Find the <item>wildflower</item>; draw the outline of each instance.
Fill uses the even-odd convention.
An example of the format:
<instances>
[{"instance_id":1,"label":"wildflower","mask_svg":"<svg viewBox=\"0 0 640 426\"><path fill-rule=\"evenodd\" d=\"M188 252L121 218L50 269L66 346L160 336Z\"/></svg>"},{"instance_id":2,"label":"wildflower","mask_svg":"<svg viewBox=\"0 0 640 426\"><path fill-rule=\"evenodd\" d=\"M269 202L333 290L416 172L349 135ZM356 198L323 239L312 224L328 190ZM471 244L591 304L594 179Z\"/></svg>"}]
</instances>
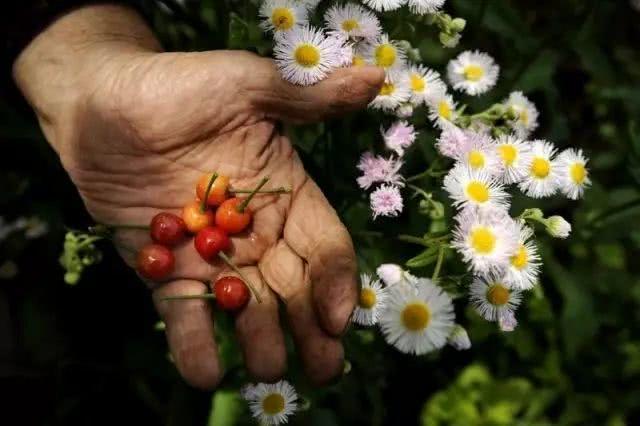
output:
<instances>
[{"instance_id":1,"label":"wildflower","mask_svg":"<svg viewBox=\"0 0 640 426\"><path fill-rule=\"evenodd\" d=\"M532 288L536 285L541 263L537 247L533 238L533 230L528 226L523 223L518 223L519 229L518 248L511 257L503 279L506 284L518 290L527 290Z\"/></svg>"},{"instance_id":2,"label":"wildflower","mask_svg":"<svg viewBox=\"0 0 640 426\"><path fill-rule=\"evenodd\" d=\"M452 97L445 93L440 94L434 94L434 96L427 99L427 105L429 109L429 118L437 124L440 128L444 130L446 126L454 123L458 115L456 110L457 106Z\"/></svg>"},{"instance_id":3,"label":"wildflower","mask_svg":"<svg viewBox=\"0 0 640 426\"><path fill-rule=\"evenodd\" d=\"M373 213L373 217L375 220L378 216L395 217L403 211L403 201L398 187L391 185L382 185L370 194L370 207Z\"/></svg>"},{"instance_id":4,"label":"wildflower","mask_svg":"<svg viewBox=\"0 0 640 426\"><path fill-rule=\"evenodd\" d=\"M406 53L400 47L396 41L390 40L388 34L382 34L373 41L364 45L364 53L369 62L384 69L387 71L400 71L404 66Z\"/></svg>"},{"instance_id":5,"label":"wildflower","mask_svg":"<svg viewBox=\"0 0 640 426\"><path fill-rule=\"evenodd\" d=\"M388 297L386 306L382 313L380 320L381 329L386 341L404 353L421 355L440 348L445 345L453 329L455 316L451 298L430 280L425 278L420 278L417 286L401 283L388 288Z\"/></svg>"},{"instance_id":6,"label":"wildflower","mask_svg":"<svg viewBox=\"0 0 640 426\"><path fill-rule=\"evenodd\" d=\"M564 239L568 237L572 229L571 224L562 217L555 215L557 216L552 216L546 219L546 229L549 234L554 237Z\"/></svg>"},{"instance_id":7,"label":"wildflower","mask_svg":"<svg viewBox=\"0 0 640 426\"><path fill-rule=\"evenodd\" d=\"M305 6L293 0L265 0L262 4L259 11L259 15L264 19L260 26L266 31L271 31L275 33L283 33L294 29L307 23L307 10Z\"/></svg>"},{"instance_id":8,"label":"wildflower","mask_svg":"<svg viewBox=\"0 0 640 426\"><path fill-rule=\"evenodd\" d=\"M393 111L404 103L408 101L410 97L410 91L406 76L400 74L390 73L385 80L377 96L370 102L369 107L386 111Z\"/></svg>"},{"instance_id":9,"label":"wildflower","mask_svg":"<svg viewBox=\"0 0 640 426\"><path fill-rule=\"evenodd\" d=\"M296 402L298 398L296 391L287 381L283 380L273 384L267 383L260 383L243 387L240 395L248 402L252 415L262 424L276 426L287 422L289 416L293 414L297 409Z\"/></svg>"},{"instance_id":10,"label":"wildflower","mask_svg":"<svg viewBox=\"0 0 640 426\"><path fill-rule=\"evenodd\" d=\"M513 110L517 115L516 119L509 121L509 125L515 132L518 137L525 139L538 127L538 117L539 113L534 104L519 91L511 93L509 97L504 102L505 106Z\"/></svg>"},{"instance_id":11,"label":"wildflower","mask_svg":"<svg viewBox=\"0 0 640 426\"><path fill-rule=\"evenodd\" d=\"M470 131L466 131L466 136L465 143L462 147L461 152L456 159L462 164L475 171L482 171L491 176L497 176L501 170L500 160L495 149L495 145L491 137L485 134Z\"/></svg>"},{"instance_id":12,"label":"wildflower","mask_svg":"<svg viewBox=\"0 0 640 426\"><path fill-rule=\"evenodd\" d=\"M412 116L414 111L414 105L410 102L405 102L396 108L395 113L398 118L408 118Z\"/></svg>"},{"instance_id":13,"label":"wildflower","mask_svg":"<svg viewBox=\"0 0 640 426\"><path fill-rule=\"evenodd\" d=\"M462 155L463 151L468 144L468 136L465 131L454 125L445 125L436 144L435 145L441 155L451 158L456 159Z\"/></svg>"},{"instance_id":14,"label":"wildflower","mask_svg":"<svg viewBox=\"0 0 640 426\"><path fill-rule=\"evenodd\" d=\"M293 29L277 39L274 49L276 63L284 79L294 84L303 85L310 85L326 78L327 74L341 65L344 46L335 38L325 36L320 30L307 26Z\"/></svg>"},{"instance_id":15,"label":"wildflower","mask_svg":"<svg viewBox=\"0 0 640 426\"><path fill-rule=\"evenodd\" d=\"M436 13L443 5L445 0L408 0L408 5L412 13L423 15L423 14L427 14Z\"/></svg>"},{"instance_id":16,"label":"wildflower","mask_svg":"<svg viewBox=\"0 0 640 426\"><path fill-rule=\"evenodd\" d=\"M459 165L451 169L444 179L443 184L445 191L447 191L455 206L459 208L475 207L489 209L508 209L509 203L509 195L501 184L493 177L485 171L476 171L463 164Z\"/></svg>"},{"instance_id":17,"label":"wildflower","mask_svg":"<svg viewBox=\"0 0 640 426\"><path fill-rule=\"evenodd\" d=\"M391 286L401 282L415 284L418 279L400 266L396 264L389 263L387 264L382 264L376 269L376 273L378 276L386 286Z\"/></svg>"},{"instance_id":18,"label":"wildflower","mask_svg":"<svg viewBox=\"0 0 640 426\"><path fill-rule=\"evenodd\" d=\"M361 274L361 285L358 303L354 311L353 321L358 324L368 326L378 323L380 312L384 307L387 296L386 292L379 280L373 280L371 276L367 274Z\"/></svg>"},{"instance_id":19,"label":"wildflower","mask_svg":"<svg viewBox=\"0 0 640 426\"><path fill-rule=\"evenodd\" d=\"M400 7L407 2L404 0L362 0L366 5L375 10L381 12L394 10Z\"/></svg>"},{"instance_id":20,"label":"wildflower","mask_svg":"<svg viewBox=\"0 0 640 426\"><path fill-rule=\"evenodd\" d=\"M448 344L455 348L457 350L467 350L471 348L471 342L468 335L467 331L461 326L456 324L448 338Z\"/></svg>"},{"instance_id":21,"label":"wildflower","mask_svg":"<svg viewBox=\"0 0 640 426\"><path fill-rule=\"evenodd\" d=\"M396 121L385 131L381 126L381 133L387 148L396 152L401 157L404 153L405 149L409 147L415 140L417 135L415 131L414 126L409 124L405 121Z\"/></svg>"},{"instance_id":22,"label":"wildflower","mask_svg":"<svg viewBox=\"0 0 640 426\"><path fill-rule=\"evenodd\" d=\"M476 277L472 283L470 289L470 302L477 312L485 319L489 321L497 321L505 315L512 314L520 303L521 299L521 294L519 290L513 289L506 285L497 275L490 275L486 278Z\"/></svg>"},{"instance_id":23,"label":"wildflower","mask_svg":"<svg viewBox=\"0 0 640 426\"><path fill-rule=\"evenodd\" d=\"M363 189L369 189L373 184L382 182L400 186L404 186L403 178L398 172L402 166L403 162L392 157L386 158L379 156L375 156L370 152L365 152L358 163L357 168L363 172L362 176L357 178L358 185Z\"/></svg>"},{"instance_id":24,"label":"wildflower","mask_svg":"<svg viewBox=\"0 0 640 426\"><path fill-rule=\"evenodd\" d=\"M363 39L373 41L380 35L381 31L380 23L375 14L358 5L352 3L348 3L343 5L335 5L328 9L324 17L328 29L330 33L337 33L351 39L358 41Z\"/></svg>"},{"instance_id":25,"label":"wildflower","mask_svg":"<svg viewBox=\"0 0 640 426\"><path fill-rule=\"evenodd\" d=\"M407 70L411 92L411 102L416 105L420 105L426 102L429 98L446 93L446 86L440 78L439 73L422 65L413 65L407 69Z\"/></svg>"},{"instance_id":26,"label":"wildflower","mask_svg":"<svg viewBox=\"0 0 640 426\"><path fill-rule=\"evenodd\" d=\"M581 198L585 188L591 184L588 171L586 167L587 160L582 153L582 150L568 149L558 155L556 162L558 163L559 187L562 193L571 199L575 200Z\"/></svg>"},{"instance_id":27,"label":"wildflower","mask_svg":"<svg viewBox=\"0 0 640 426\"><path fill-rule=\"evenodd\" d=\"M530 159L527 164L525 177L519 184L520 190L528 196L534 198L541 198L551 196L556 192L558 185L559 173L558 164L552 159L556 152L556 148L549 142L542 140L537 140L532 142Z\"/></svg>"},{"instance_id":28,"label":"wildflower","mask_svg":"<svg viewBox=\"0 0 640 426\"><path fill-rule=\"evenodd\" d=\"M466 51L461 53L458 57L450 61L447 67L448 77L454 88L454 89L463 91L468 94L474 96L482 94L488 91L496 84L499 73L499 67L495 62L492 57L484 53L477 51Z\"/></svg>"},{"instance_id":29,"label":"wildflower","mask_svg":"<svg viewBox=\"0 0 640 426\"><path fill-rule=\"evenodd\" d=\"M495 148L502 168L501 175L502 182L506 184L519 183L527 174L527 167L531 160L531 148L530 144L511 135L503 135L497 141Z\"/></svg>"}]
</instances>

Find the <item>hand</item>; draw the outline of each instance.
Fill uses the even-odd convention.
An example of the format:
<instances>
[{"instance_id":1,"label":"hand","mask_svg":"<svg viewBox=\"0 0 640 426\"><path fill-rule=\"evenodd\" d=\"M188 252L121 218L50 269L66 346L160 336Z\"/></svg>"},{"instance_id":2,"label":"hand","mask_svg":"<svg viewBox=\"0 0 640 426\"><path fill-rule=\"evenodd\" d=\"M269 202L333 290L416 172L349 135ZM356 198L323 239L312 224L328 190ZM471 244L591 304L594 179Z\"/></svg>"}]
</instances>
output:
<instances>
[{"instance_id":1,"label":"hand","mask_svg":"<svg viewBox=\"0 0 640 426\"><path fill-rule=\"evenodd\" d=\"M366 67L339 70L316 86L301 88L282 81L272 61L246 52L159 53L145 49L123 49L100 46L101 66L74 86L74 101L61 120L48 120L28 86L24 89L39 113L44 130L77 187L89 212L99 222L111 224L148 224L153 215L164 210L179 214L182 206L194 198L195 183L202 174L214 171L230 177L232 188L252 188L263 176L270 176L269 187L292 187L292 194L256 196L250 205L255 215L249 231L233 237L232 259L258 288L263 304L253 299L236 317L236 332L243 349L246 368L259 381L273 381L285 374L286 354L278 312L278 299L283 300L292 333L309 378L323 384L343 371L343 350L339 338L348 322L357 297L356 267L353 246L347 231L313 180L307 175L289 140L281 134L276 121L309 122L363 107L376 95L384 77L381 69ZM152 285L155 306L166 324L167 339L178 370L189 383L200 388L213 388L222 377L213 330L211 307L206 300L161 301L165 296L206 293L205 282L230 273L223 264L202 261L190 240L175 249L176 271L166 283ZM137 250L150 241L146 231L118 231L116 243L126 262L133 267ZM20 67L30 67L19 59L16 78L22 86L28 85L29 77L21 78Z\"/></svg>"}]
</instances>

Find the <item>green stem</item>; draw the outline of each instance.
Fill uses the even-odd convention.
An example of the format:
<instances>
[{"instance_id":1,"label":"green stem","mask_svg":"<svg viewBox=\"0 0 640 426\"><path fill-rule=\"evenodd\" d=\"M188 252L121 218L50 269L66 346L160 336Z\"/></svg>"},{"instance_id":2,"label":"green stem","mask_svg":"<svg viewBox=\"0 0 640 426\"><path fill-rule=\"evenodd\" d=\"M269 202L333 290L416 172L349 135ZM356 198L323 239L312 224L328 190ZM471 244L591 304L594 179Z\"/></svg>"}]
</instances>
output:
<instances>
[{"instance_id":1,"label":"green stem","mask_svg":"<svg viewBox=\"0 0 640 426\"><path fill-rule=\"evenodd\" d=\"M434 282L438 279L443 261L444 257L445 250L445 246L441 245L439 249L438 254L437 260L434 271L433 270L432 281L435 281Z\"/></svg>"},{"instance_id":2,"label":"green stem","mask_svg":"<svg viewBox=\"0 0 640 426\"><path fill-rule=\"evenodd\" d=\"M590 221L589 224L590 226L597 227L601 221L602 222L609 218L620 214L626 211L640 206L640 198L626 202L600 214Z\"/></svg>"},{"instance_id":3,"label":"green stem","mask_svg":"<svg viewBox=\"0 0 640 426\"><path fill-rule=\"evenodd\" d=\"M416 244L428 247L429 246L426 242L424 238L403 234L401 234L397 236L398 240L409 243Z\"/></svg>"},{"instance_id":4,"label":"green stem","mask_svg":"<svg viewBox=\"0 0 640 426\"><path fill-rule=\"evenodd\" d=\"M255 191L255 193L268 194L275 194L290 193L293 191L289 188L279 187L279 188L264 190ZM233 194L252 193L254 192L254 190L246 189L228 189L228 192Z\"/></svg>"},{"instance_id":5,"label":"green stem","mask_svg":"<svg viewBox=\"0 0 640 426\"><path fill-rule=\"evenodd\" d=\"M245 275L231 260L223 251L218 253L219 258L224 261L227 265L239 275L252 292L258 303L262 303L262 300L259 295L257 291L249 279Z\"/></svg>"},{"instance_id":6,"label":"green stem","mask_svg":"<svg viewBox=\"0 0 640 426\"><path fill-rule=\"evenodd\" d=\"M207 202L212 186L214 182L217 178L219 173L215 172L214 172L211 177L209 181L206 189L205 194L201 203L200 209L202 213L205 213L207 209Z\"/></svg>"},{"instance_id":7,"label":"green stem","mask_svg":"<svg viewBox=\"0 0 640 426\"><path fill-rule=\"evenodd\" d=\"M251 192L247 198L241 203L236 207L237 212L242 213L244 212L252 198L256 195L257 191L258 191L268 182L269 178L270 177L264 177L255 189L251 191Z\"/></svg>"},{"instance_id":8,"label":"green stem","mask_svg":"<svg viewBox=\"0 0 640 426\"><path fill-rule=\"evenodd\" d=\"M201 299L215 299L215 295L211 293L205 293L207 294L191 295L186 295L170 296L162 298L160 299L163 301L180 300Z\"/></svg>"}]
</instances>

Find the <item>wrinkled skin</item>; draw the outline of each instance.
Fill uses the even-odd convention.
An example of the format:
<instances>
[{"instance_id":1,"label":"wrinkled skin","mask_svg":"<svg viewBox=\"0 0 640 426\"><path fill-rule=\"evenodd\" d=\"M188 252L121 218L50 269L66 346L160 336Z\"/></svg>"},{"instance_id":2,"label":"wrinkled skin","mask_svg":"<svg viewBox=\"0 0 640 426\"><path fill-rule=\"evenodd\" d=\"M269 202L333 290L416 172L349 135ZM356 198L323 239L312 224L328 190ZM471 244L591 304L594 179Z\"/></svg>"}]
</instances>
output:
<instances>
[{"instance_id":1,"label":"wrinkled skin","mask_svg":"<svg viewBox=\"0 0 640 426\"><path fill-rule=\"evenodd\" d=\"M233 188L251 188L264 176L271 177L267 187L291 187L292 194L256 196L250 205L255 218L247 231L233 237L232 258L259 289L262 304L252 298L248 306L236 316L236 334L242 346L247 369L258 381L277 381L287 370L283 333L278 314L278 298L285 304L289 325L308 375L315 383L325 383L342 373L343 350L339 337L347 325L357 297L356 264L351 238L322 193L305 171L289 140L281 132L277 121L306 122L315 121L365 106L377 93L384 77L382 71L372 66L338 70L330 78L313 87L299 88L281 80L272 61L245 52L161 53L136 51L122 60L109 60L91 76L91 85L78 96L77 107L64 118L64 126L51 122L34 101L47 138L51 141L95 221L114 225L148 224L153 215L164 210L180 214L181 206L194 199L196 182L203 173L214 171L229 176ZM207 263L198 256L190 239L176 248L176 271L165 283L149 283L157 310L165 322L168 342L178 370L189 383L200 388L214 388L223 374L216 352L210 302L201 300L161 301L166 296L205 293L207 281L231 272L222 263ZM144 230L120 230L115 243L126 262L134 267L135 252L150 239Z\"/></svg>"}]
</instances>

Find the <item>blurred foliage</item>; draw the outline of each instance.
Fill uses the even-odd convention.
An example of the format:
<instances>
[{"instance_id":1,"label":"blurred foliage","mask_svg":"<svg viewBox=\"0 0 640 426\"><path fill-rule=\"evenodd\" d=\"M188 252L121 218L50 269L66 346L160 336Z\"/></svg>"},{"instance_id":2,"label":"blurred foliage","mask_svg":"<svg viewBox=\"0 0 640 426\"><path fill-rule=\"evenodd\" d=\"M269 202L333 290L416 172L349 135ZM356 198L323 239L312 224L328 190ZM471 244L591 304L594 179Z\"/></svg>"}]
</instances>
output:
<instances>
[{"instance_id":1,"label":"blurred foliage","mask_svg":"<svg viewBox=\"0 0 640 426\"><path fill-rule=\"evenodd\" d=\"M312 404L292 421L302 425L537 425L619 425L640 423L640 266L634 262L640 251L640 50L639 13L625 0L448 0L444 10L468 21L460 46L453 51L440 48L435 28L412 22L406 11L384 15L385 26L395 38L410 40L426 64L440 70L459 50L476 48L493 54L503 71L497 89L480 99L460 98L474 109L484 108L515 90L524 90L542 111L541 126L537 134L562 146L582 147L590 157L594 185L579 204L558 198L545 203L545 212L573 217L575 233L560 244L541 237L545 265L543 279L519 310L520 328L503 335L471 311L460 309L459 320L467 327L474 347L465 353L446 348L440 353L418 358L402 355L384 344L374 330L353 329L346 338L346 353L353 368L337 385L315 390L306 383L295 356L289 358L289 378ZM102 263L86 270L79 286L66 286L58 260L66 226L80 229L91 223L73 186L43 138L29 108L15 95L0 98L0 138L4 147L0 160L0 212L6 220L35 215L49 224L48 236L34 240L14 232L0 243L0 375L5 417L19 416L20 424L108 424L117 423L218 425L251 424L248 411L238 399L237 390L246 378L230 319L218 314L216 332L227 374L221 388L213 393L195 391L181 381L168 357L162 331L153 331L157 318L146 289L106 243ZM355 186L355 161L365 149L380 147L379 124L389 125L390 118L363 112L328 123L288 129L306 166L341 215L355 239L361 270L370 272L381 262L403 262L418 254L416 247L393 239L400 233L420 235L442 229L441 214L430 221L413 207L396 220L371 221L365 196ZM271 44L257 27L256 6L248 1L188 1L185 6L166 0L162 6L147 0L150 21L168 50L245 49L268 55ZM434 160L433 133L425 129L409 155L407 174L419 173ZM431 262L416 263L413 273L431 274ZM530 200L514 199L514 212L533 206ZM438 180L429 177L419 181L423 187L437 188ZM424 128L426 115L418 110L413 123ZM448 275L462 274L462 268L448 262ZM433 200L444 199L436 189ZM20 409L27 403L33 410Z\"/></svg>"}]
</instances>

